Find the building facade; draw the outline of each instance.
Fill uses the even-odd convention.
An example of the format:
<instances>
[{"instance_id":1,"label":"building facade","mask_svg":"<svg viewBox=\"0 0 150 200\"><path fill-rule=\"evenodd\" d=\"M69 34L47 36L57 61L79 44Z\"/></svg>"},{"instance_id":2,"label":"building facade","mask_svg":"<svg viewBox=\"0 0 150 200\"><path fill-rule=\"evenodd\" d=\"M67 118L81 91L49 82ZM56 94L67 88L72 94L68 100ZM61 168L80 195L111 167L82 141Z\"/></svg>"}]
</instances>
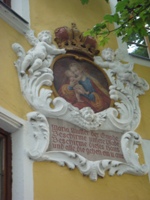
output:
<instances>
[{"instance_id":1,"label":"building facade","mask_svg":"<svg viewBox=\"0 0 150 200\"><path fill-rule=\"evenodd\" d=\"M29 7L25 6L29 11L30 15L30 22L25 24L21 30L15 30L19 28L12 26L2 18L0 21L1 32L0 59L1 68L0 79L0 105L1 107L0 128L11 134L12 142L12 185L11 194L13 200L46 200L50 199L54 200L69 199L75 200L78 199L95 200L100 198L104 200L122 199L123 200L129 199L136 200L150 200L150 187L148 174L141 176L135 176L128 174L123 174L122 176L114 175L112 178L107 172L104 178L99 177L97 181L91 181L88 177L81 174L77 168L70 170L66 166L60 167L57 163L42 161L40 162L29 159L27 152L29 142L26 138L27 132L27 113L34 111L34 109L26 101L21 92L17 71L14 62L18 59L12 48L12 44L19 43L28 51L31 47L27 40L23 31L26 33L28 30L32 29L36 35L43 30L50 30L54 39L54 32L56 28L64 26L70 27L70 23L76 23L79 30L84 31L90 28L101 20L104 14L112 12L109 5L102 1L96 0L94 2L90 1L88 5L83 6L79 0L67 0L63 1L59 0L55 1L47 0L39 1L41 0L29 0ZM145 145L149 145L150 136L149 131L150 127L149 118L150 108L149 104L150 98L150 91L146 91L146 94L139 97L139 104L141 111L141 120L138 127L136 128L136 132L142 137L144 145L144 152L149 150ZM144 60L143 65L135 63L134 66L134 72L144 79L150 84L150 68L144 65ZM109 47L113 49L118 49L118 44L115 35L112 35L109 43L104 47L100 47L100 52L104 48ZM138 149L138 153L140 156L140 163L148 163L147 154L144 155L142 147L141 145ZM27 16L27 23L29 20Z\"/></svg>"}]
</instances>

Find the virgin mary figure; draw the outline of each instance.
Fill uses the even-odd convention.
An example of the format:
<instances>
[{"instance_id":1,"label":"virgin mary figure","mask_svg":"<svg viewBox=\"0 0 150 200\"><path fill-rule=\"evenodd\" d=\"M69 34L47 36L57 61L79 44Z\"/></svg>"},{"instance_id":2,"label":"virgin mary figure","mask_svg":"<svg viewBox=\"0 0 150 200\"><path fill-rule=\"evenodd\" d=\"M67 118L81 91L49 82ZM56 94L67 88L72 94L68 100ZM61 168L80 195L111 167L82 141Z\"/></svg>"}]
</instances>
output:
<instances>
[{"instance_id":1,"label":"virgin mary figure","mask_svg":"<svg viewBox=\"0 0 150 200\"><path fill-rule=\"evenodd\" d=\"M70 73L65 73L63 74L68 74L70 75L66 75L66 82L62 85L58 91L59 95L76 107L80 109L84 107L90 107L92 108L94 112L99 112L110 107L111 100L109 96L108 90L105 89L96 79L85 72L83 67L78 64L80 63L74 63L74 62L69 65L68 70L66 71Z\"/></svg>"}]
</instances>

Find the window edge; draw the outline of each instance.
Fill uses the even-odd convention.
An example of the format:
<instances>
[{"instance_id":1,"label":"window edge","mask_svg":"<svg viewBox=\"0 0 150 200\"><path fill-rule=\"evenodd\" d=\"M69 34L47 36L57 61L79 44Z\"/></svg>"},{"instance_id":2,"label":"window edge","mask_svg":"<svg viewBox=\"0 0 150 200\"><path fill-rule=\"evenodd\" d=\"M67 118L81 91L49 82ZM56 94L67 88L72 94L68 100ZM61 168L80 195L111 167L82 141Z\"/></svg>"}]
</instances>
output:
<instances>
[{"instance_id":1,"label":"window edge","mask_svg":"<svg viewBox=\"0 0 150 200\"><path fill-rule=\"evenodd\" d=\"M0 2L0 17L12 27L16 30L22 34L25 34L29 29L30 31L30 27L29 22L28 22L14 11L1 1Z\"/></svg>"},{"instance_id":2,"label":"window edge","mask_svg":"<svg viewBox=\"0 0 150 200\"><path fill-rule=\"evenodd\" d=\"M28 125L26 121L18 117L4 108L0 107L0 127L6 131L10 133L12 145L12 200L20 199L23 200L29 199L32 200L34 199L33 184L33 161L28 158L26 151L27 146L26 131ZM3 126L4 128L1 127Z\"/></svg>"}]
</instances>

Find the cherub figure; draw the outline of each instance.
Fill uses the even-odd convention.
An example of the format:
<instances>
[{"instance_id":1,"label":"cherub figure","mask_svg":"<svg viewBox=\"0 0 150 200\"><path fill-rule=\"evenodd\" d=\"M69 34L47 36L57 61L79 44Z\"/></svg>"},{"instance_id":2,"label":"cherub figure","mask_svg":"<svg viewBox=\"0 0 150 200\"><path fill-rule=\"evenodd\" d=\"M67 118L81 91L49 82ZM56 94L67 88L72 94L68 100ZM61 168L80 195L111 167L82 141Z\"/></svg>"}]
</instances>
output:
<instances>
[{"instance_id":1,"label":"cherub figure","mask_svg":"<svg viewBox=\"0 0 150 200\"><path fill-rule=\"evenodd\" d=\"M120 79L121 80L125 80L130 79L128 78L132 76L132 74L133 64L129 63L121 63L119 60L115 59L116 54L115 51L114 52L111 48L107 48L102 51L102 57L98 56L94 57L94 59L95 63L104 68L109 68L113 70L113 72L117 74Z\"/></svg>"},{"instance_id":2,"label":"cherub figure","mask_svg":"<svg viewBox=\"0 0 150 200\"><path fill-rule=\"evenodd\" d=\"M43 66L44 61L49 59L51 55L53 57L54 55L63 54L66 52L64 49L57 49L51 42L52 38L50 33L51 32L46 30L41 32L38 35L38 40L33 48L27 52L26 56L25 56L21 66L21 75L24 75L26 70L29 68L29 74L33 74L33 72L37 70Z\"/></svg>"},{"instance_id":3,"label":"cherub figure","mask_svg":"<svg viewBox=\"0 0 150 200\"><path fill-rule=\"evenodd\" d=\"M99 56L94 57L95 62L99 65L100 65L104 68L108 68L107 67L111 69L114 69L120 67L120 66L124 68L132 70L131 69L133 68L132 64L129 63L125 64L121 63L120 61L115 59L116 54L115 51L110 48L107 48L103 50L102 53L102 58Z\"/></svg>"},{"instance_id":4,"label":"cherub figure","mask_svg":"<svg viewBox=\"0 0 150 200\"><path fill-rule=\"evenodd\" d=\"M83 102L80 97L81 93L83 95L85 94L89 94L89 92L84 89L82 85L77 82L81 79L79 75L77 78L71 70L67 70L66 69L65 74L69 79L70 83L69 83L71 87L72 87L74 91L78 102Z\"/></svg>"},{"instance_id":5,"label":"cherub figure","mask_svg":"<svg viewBox=\"0 0 150 200\"><path fill-rule=\"evenodd\" d=\"M85 107L80 110L81 114L85 120L89 122L93 122L95 118L95 114L93 110L89 107Z\"/></svg>"}]
</instances>

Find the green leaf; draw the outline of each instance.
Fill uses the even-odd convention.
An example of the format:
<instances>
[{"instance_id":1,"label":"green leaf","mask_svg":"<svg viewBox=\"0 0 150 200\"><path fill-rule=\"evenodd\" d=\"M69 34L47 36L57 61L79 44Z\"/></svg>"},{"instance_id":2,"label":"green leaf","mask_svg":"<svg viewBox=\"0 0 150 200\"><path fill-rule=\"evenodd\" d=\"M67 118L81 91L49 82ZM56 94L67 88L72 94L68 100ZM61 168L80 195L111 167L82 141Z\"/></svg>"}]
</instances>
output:
<instances>
[{"instance_id":1,"label":"green leaf","mask_svg":"<svg viewBox=\"0 0 150 200\"><path fill-rule=\"evenodd\" d=\"M105 36L109 34L109 31L107 29L106 31L102 31L100 34Z\"/></svg>"},{"instance_id":2,"label":"green leaf","mask_svg":"<svg viewBox=\"0 0 150 200\"><path fill-rule=\"evenodd\" d=\"M84 36L92 35L92 33L91 29L88 30L83 33L83 37Z\"/></svg>"},{"instance_id":3,"label":"green leaf","mask_svg":"<svg viewBox=\"0 0 150 200\"><path fill-rule=\"evenodd\" d=\"M127 35L123 36L122 41L124 42L128 42L129 41L129 37L130 36Z\"/></svg>"},{"instance_id":4,"label":"green leaf","mask_svg":"<svg viewBox=\"0 0 150 200\"><path fill-rule=\"evenodd\" d=\"M121 0L123 1L119 1L116 6L116 12L120 12L124 10L126 6L128 6L129 1L127 0Z\"/></svg>"},{"instance_id":5,"label":"green leaf","mask_svg":"<svg viewBox=\"0 0 150 200\"><path fill-rule=\"evenodd\" d=\"M105 46L108 42L110 38L106 37L103 38L103 39L99 41L99 45L101 46Z\"/></svg>"},{"instance_id":6,"label":"green leaf","mask_svg":"<svg viewBox=\"0 0 150 200\"><path fill-rule=\"evenodd\" d=\"M104 16L104 20L107 22L112 23L114 22L114 15L110 15L108 14Z\"/></svg>"},{"instance_id":7,"label":"green leaf","mask_svg":"<svg viewBox=\"0 0 150 200\"><path fill-rule=\"evenodd\" d=\"M143 4L143 0L130 0L129 5L132 6L136 6L142 4Z\"/></svg>"},{"instance_id":8,"label":"green leaf","mask_svg":"<svg viewBox=\"0 0 150 200\"><path fill-rule=\"evenodd\" d=\"M139 30L140 35L143 36L147 36L148 34L147 30L144 28L143 28Z\"/></svg>"},{"instance_id":9,"label":"green leaf","mask_svg":"<svg viewBox=\"0 0 150 200\"><path fill-rule=\"evenodd\" d=\"M126 31L128 35L131 35L133 33L133 29L132 28L128 28L127 31Z\"/></svg>"},{"instance_id":10,"label":"green leaf","mask_svg":"<svg viewBox=\"0 0 150 200\"><path fill-rule=\"evenodd\" d=\"M119 21L119 17L118 13L115 13L114 16L114 22L118 23Z\"/></svg>"},{"instance_id":11,"label":"green leaf","mask_svg":"<svg viewBox=\"0 0 150 200\"><path fill-rule=\"evenodd\" d=\"M102 30L100 29L105 29L106 27L106 23L104 22L103 22L96 24L93 28L93 29Z\"/></svg>"},{"instance_id":12,"label":"green leaf","mask_svg":"<svg viewBox=\"0 0 150 200\"><path fill-rule=\"evenodd\" d=\"M86 4L90 3L89 2L89 0L80 0L83 5Z\"/></svg>"}]
</instances>

